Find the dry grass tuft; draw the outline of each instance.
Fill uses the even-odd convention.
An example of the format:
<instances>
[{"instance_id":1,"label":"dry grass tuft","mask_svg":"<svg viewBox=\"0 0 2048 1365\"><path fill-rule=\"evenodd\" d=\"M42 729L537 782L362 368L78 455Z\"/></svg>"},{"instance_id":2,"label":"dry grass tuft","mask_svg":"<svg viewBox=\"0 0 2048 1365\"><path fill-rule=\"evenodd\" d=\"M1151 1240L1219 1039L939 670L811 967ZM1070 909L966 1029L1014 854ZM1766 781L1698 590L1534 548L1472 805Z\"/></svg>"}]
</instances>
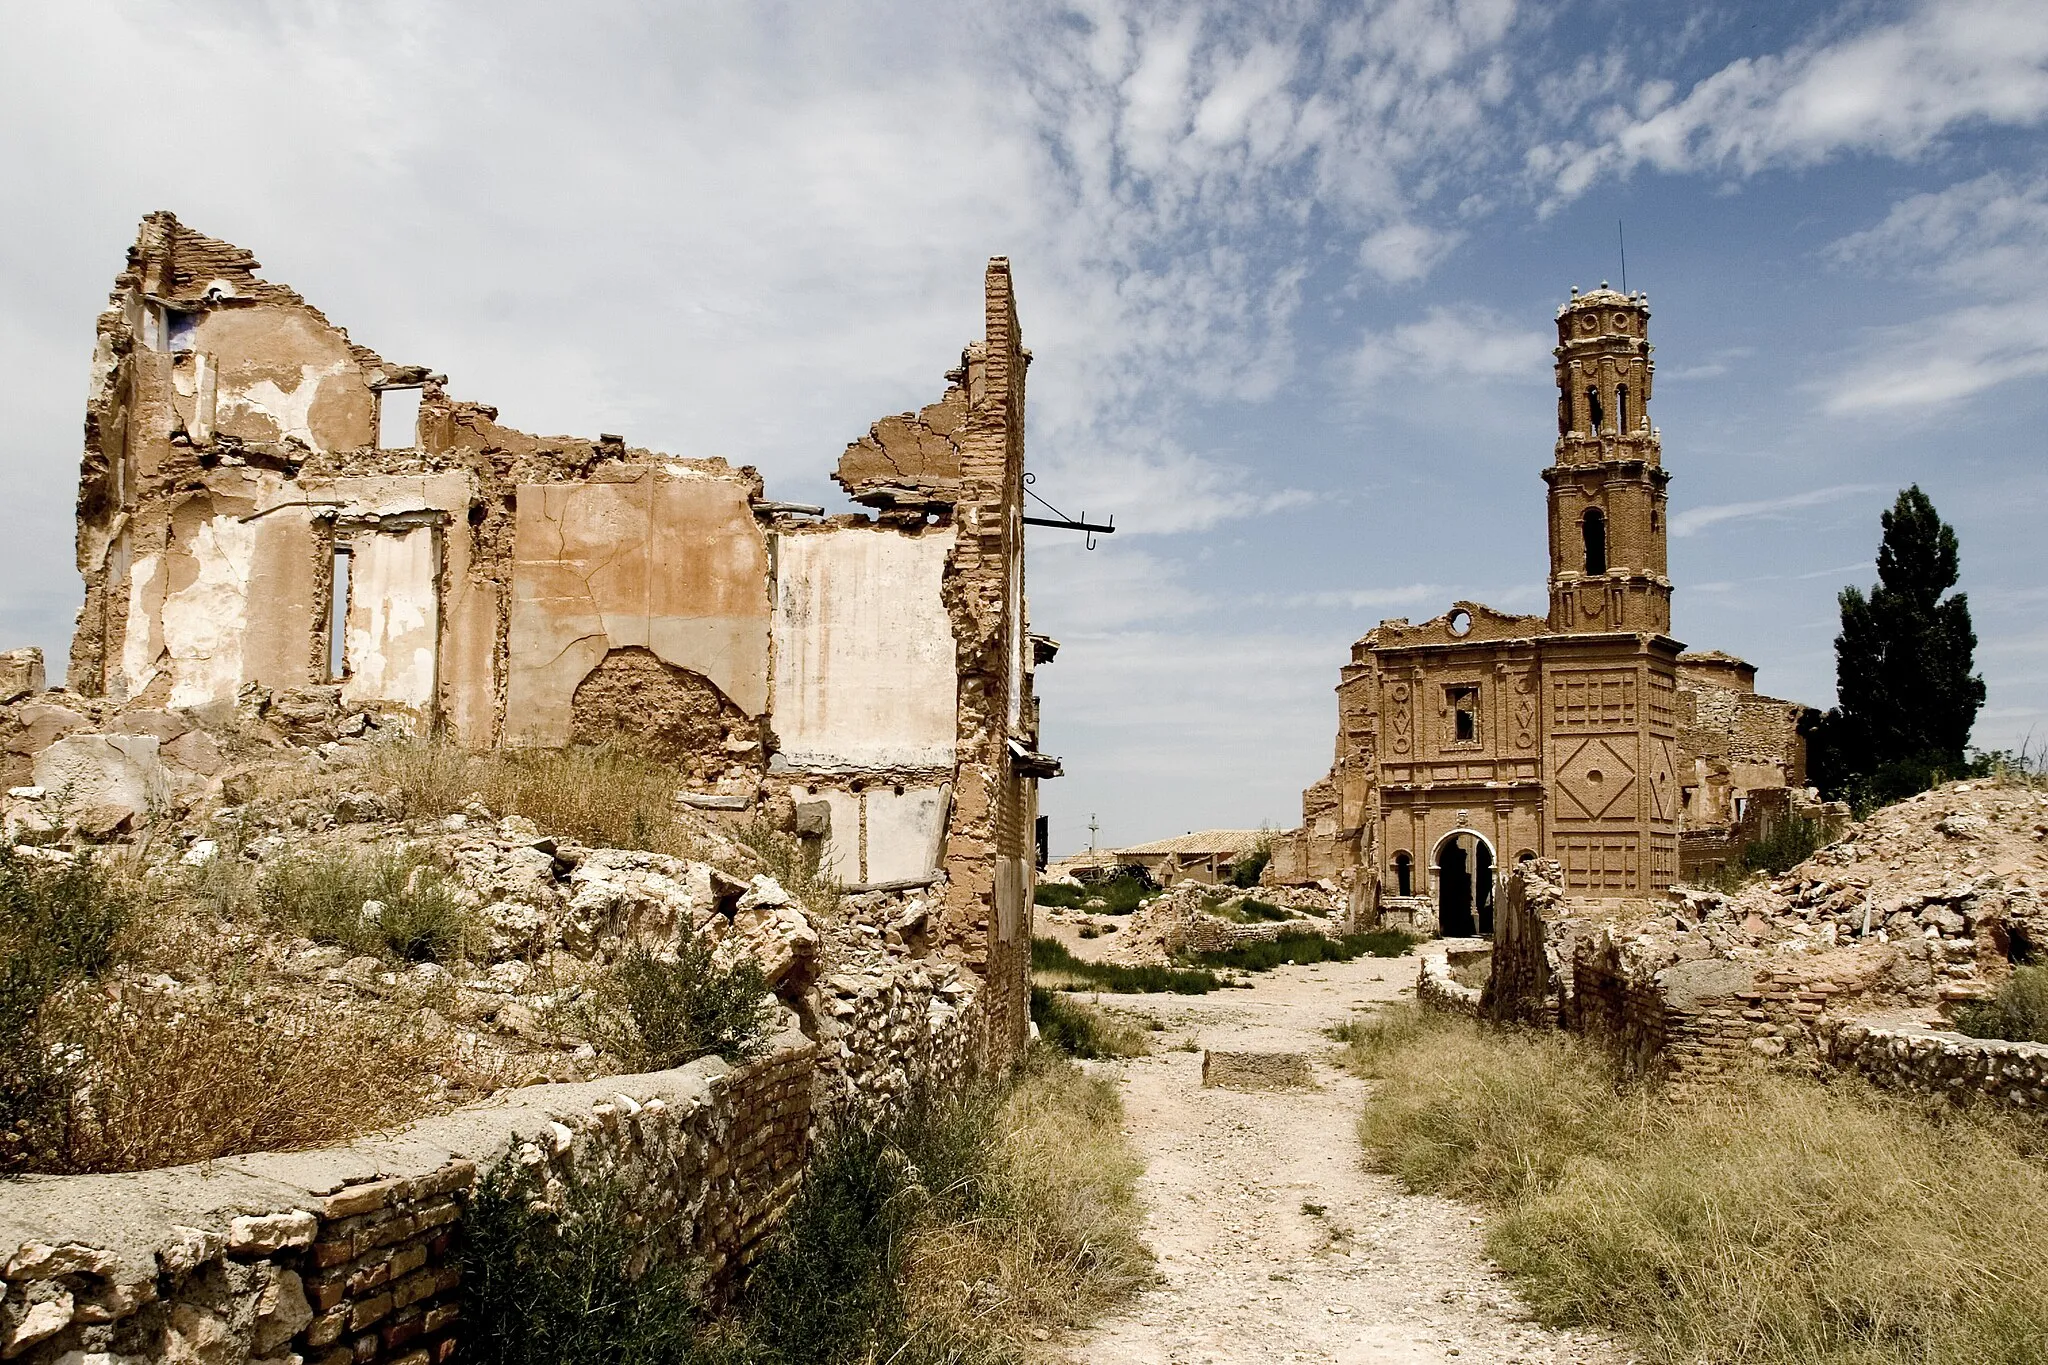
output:
<instances>
[{"instance_id":1,"label":"dry grass tuft","mask_svg":"<svg viewBox=\"0 0 2048 1365\"><path fill-rule=\"evenodd\" d=\"M433 1074L456 1069L446 1046L431 1040L415 1015L301 1001L262 1006L217 995L179 995L127 989L117 1003L89 990L68 1001L46 1035L77 1058L62 1148L45 1168L70 1172L128 1171L175 1165L241 1153L317 1147L409 1121L433 1109L438 1093Z\"/></svg>"},{"instance_id":2,"label":"dry grass tuft","mask_svg":"<svg viewBox=\"0 0 2048 1365\"><path fill-rule=\"evenodd\" d=\"M1137 1234L1143 1216L1134 1193L1141 1164L1121 1131L1122 1105L1113 1085L1037 1048L1021 1072L1000 1086L976 1086L956 1094L909 1097L900 1112L879 1122L850 1123L829 1131L813 1157L801 1191L729 1319L709 1332L701 1359L727 1365L974 1365L1059 1359L1049 1342L1058 1329L1082 1325L1150 1280L1150 1259Z\"/></svg>"},{"instance_id":3,"label":"dry grass tuft","mask_svg":"<svg viewBox=\"0 0 2048 1365\"><path fill-rule=\"evenodd\" d=\"M913 1321L944 1325L935 1335L983 1340L983 1358L1013 1358L1037 1330L1082 1327L1150 1282L1153 1262L1139 1235L1144 1213L1134 1191L1144 1165L1120 1130L1124 1111L1115 1084L1039 1054L1005 1098L995 1116L980 1205L926 1221L912 1236L908 1253L906 1294Z\"/></svg>"},{"instance_id":4,"label":"dry grass tuft","mask_svg":"<svg viewBox=\"0 0 2048 1365\"><path fill-rule=\"evenodd\" d=\"M1855 1085L1765 1074L1688 1095L1618 1089L1601 1055L1565 1036L1501 1033L1408 1011L1353 1047L1363 1069L1382 1078L1360 1126L1372 1159L1412 1188L1484 1202L1496 1210L1488 1246L1546 1322L1612 1327L1637 1340L1655 1360L1862 1365L1970 1365L2048 1361L2048 1170L2040 1163L2048 1138L2039 1124L1971 1110L1934 1115Z\"/></svg>"},{"instance_id":5,"label":"dry grass tuft","mask_svg":"<svg viewBox=\"0 0 2048 1365\"><path fill-rule=\"evenodd\" d=\"M596 846L628 848L686 857L702 857L697 839L678 818L675 794L683 785L684 773L672 764L618 745L552 750L507 750L473 754L445 742L405 741L378 746L366 766L378 788L398 788L411 815L441 815L455 812L477 798L496 814L528 817L544 830Z\"/></svg>"}]
</instances>

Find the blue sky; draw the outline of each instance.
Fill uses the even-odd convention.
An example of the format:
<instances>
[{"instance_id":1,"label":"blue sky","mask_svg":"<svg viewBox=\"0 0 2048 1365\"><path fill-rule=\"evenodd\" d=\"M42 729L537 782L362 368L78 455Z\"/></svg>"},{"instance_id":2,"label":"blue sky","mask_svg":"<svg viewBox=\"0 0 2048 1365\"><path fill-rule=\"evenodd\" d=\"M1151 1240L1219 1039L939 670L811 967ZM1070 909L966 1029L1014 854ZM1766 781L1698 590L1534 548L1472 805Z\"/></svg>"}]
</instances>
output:
<instances>
[{"instance_id":1,"label":"blue sky","mask_svg":"<svg viewBox=\"0 0 2048 1365\"><path fill-rule=\"evenodd\" d=\"M1384 616L1430 617L1461 596L1526 611L1542 605L1542 469L1554 434L1549 318L1570 287L1620 281L1615 222L1626 222L1629 286L1650 292L1660 377L1652 408L1672 471L1676 634L1751 659L1773 695L1830 701L1835 592L1871 578L1879 510L1916 480L1958 528L1989 693L1980 746L2048 740L2048 153L2048 6L2023 0L1825 5L1401 0L1372 4L678 5L73 2L10 8L0 59L0 276L10 534L0 541L0 645L32 642L61 657L79 592L70 559L71 503L93 322L140 214L159 207L241 245L388 359L429 364L530 431L625 432L638 444L759 464L777 497L838 500L823 473L874 417L927 402L977 321L981 261L1011 255L1033 364L1029 444L1040 492L1120 528L1094 551L1052 532L1032 545L1034 623L1066 644L1041 677L1047 744L1070 774L1044 788L1057 850L1085 844L1091 812L1112 844L1211 826L1289 825L1332 751L1336 675L1349 643Z\"/></svg>"}]
</instances>

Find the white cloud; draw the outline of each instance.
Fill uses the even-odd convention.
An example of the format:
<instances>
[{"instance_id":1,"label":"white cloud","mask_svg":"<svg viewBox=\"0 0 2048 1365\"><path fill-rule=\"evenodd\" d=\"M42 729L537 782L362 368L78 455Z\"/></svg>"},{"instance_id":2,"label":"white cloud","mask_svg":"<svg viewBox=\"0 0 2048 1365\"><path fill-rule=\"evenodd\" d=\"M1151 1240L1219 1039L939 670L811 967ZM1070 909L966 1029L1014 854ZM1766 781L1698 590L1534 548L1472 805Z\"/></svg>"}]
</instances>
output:
<instances>
[{"instance_id":1,"label":"white cloud","mask_svg":"<svg viewBox=\"0 0 2048 1365\"><path fill-rule=\"evenodd\" d=\"M1974 125L2032 127L2048 118L2048 8L2035 0L1921 0L1903 19L1804 41L1781 53L1738 59L1696 84L1683 98L1648 113L1616 104L1590 118L1596 138L1547 144L1531 150L1528 168L1549 186L1552 206L1576 198L1599 178L1645 165L1667 172L1725 171L1747 176L1769 167L1813 165L1850 151L1913 159L1958 128Z\"/></svg>"},{"instance_id":2,"label":"white cloud","mask_svg":"<svg viewBox=\"0 0 2048 1365\"><path fill-rule=\"evenodd\" d=\"M1458 596L1453 589L1438 584L1414 583L1397 587L1329 590L1294 595L1285 599L1286 606L1324 609L1373 610L1440 603L1447 604Z\"/></svg>"},{"instance_id":3,"label":"white cloud","mask_svg":"<svg viewBox=\"0 0 2048 1365\"><path fill-rule=\"evenodd\" d=\"M1427 277L1434 269L1463 239L1463 233L1441 230L1411 222L1392 224L1375 232L1361 242L1359 256L1361 264L1387 283L1410 283Z\"/></svg>"},{"instance_id":4,"label":"white cloud","mask_svg":"<svg viewBox=\"0 0 2048 1365\"><path fill-rule=\"evenodd\" d=\"M1836 263L1899 279L1926 281L1957 295L1992 301L1964 303L1911 322L1870 330L1851 353L1843 369L1822 383L1827 412L1837 415L1885 414L1946 404L2010 381L2048 376L2048 177L2021 184L2001 172L1900 201L1880 224L1836 241L1826 253Z\"/></svg>"},{"instance_id":5,"label":"white cloud","mask_svg":"<svg viewBox=\"0 0 2048 1365\"><path fill-rule=\"evenodd\" d=\"M1439 305L1431 307L1422 319L1367 336L1350 359L1351 378L1367 390L1395 377L1413 376L1436 380L1475 379L1485 381L1525 382L1543 380L1549 373L1554 336L1487 308L1474 305Z\"/></svg>"},{"instance_id":6,"label":"white cloud","mask_svg":"<svg viewBox=\"0 0 2048 1365\"><path fill-rule=\"evenodd\" d=\"M1807 491L1776 498L1703 506L1682 511L1670 517L1669 528L1671 536L1681 538L1691 536L1709 527L1731 521L1761 518L1780 518L1790 512L1834 502L1866 493L1882 491L1882 484L1847 484Z\"/></svg>"}]
</instances>

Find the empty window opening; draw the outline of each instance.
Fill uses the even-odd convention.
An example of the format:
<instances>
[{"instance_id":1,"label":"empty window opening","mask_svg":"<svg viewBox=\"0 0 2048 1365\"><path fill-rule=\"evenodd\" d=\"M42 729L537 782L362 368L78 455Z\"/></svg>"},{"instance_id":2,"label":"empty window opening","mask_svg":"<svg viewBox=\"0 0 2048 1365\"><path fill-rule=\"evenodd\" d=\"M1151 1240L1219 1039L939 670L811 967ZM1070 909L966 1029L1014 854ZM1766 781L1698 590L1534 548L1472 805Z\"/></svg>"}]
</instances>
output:
<instances>
[{"instance_id":1,"label":"empty window opening","mask_svg":"<svg viewBox=\"0 0 2048 1365\"><path fill-rule=\"evenodd\" d=\"M1586 392L1590 425L1590 430L1597 432L1604 428L1604 410L1597 388L1589 387Z\"/></svg>"},{"instance_id":2,"label":"empty window opening","mask_svg":"<svg viewBox=\"0 0 2048 1365\"><path fill-rule=\"evenodd\" d=\"M1586 575L1606 574L1608 566L1607 543L1604 513L1599 508L1592 508L1584 514L1582 525Z\"/></svg>"},{"instance_id":3,"label":"empty window opening","mask_svg":"<svg viewBox=\"0 0 2048 1365\"><path fill-rule=\"evenodd\" d=\"M419 388L378 390L378 448L383 449L412 449L418 444L418 423L422 392Z\"/></svg>"},{"instance_id":4,"label":"empty window opening","mask_svg":"<svg viewBox=\"0 0 2048 1365\"><path fill-rule=\"evenodd\" d=\"M1449 706L1453 714L1454 741L1460 743L1475 743L1478 738L1478 688L1469 686L1459 686L1447 688Z\"/></svg>"},{"instance_id":5,"label":"empty window opening","mask_svg":"<svg viewBox=\"0 0 2048 1365\"><path fill-rule=\"evenodd\" d=\"M1559 396L1558 415L1560 435L1568 435L1570 430L1570 412L1568 394Z\"/></svg>"},{"instance_id":6,"label":"empty window opening","mask_svg":"<svg viewBox=\"0 0 2048 1365\"><path fill-rule=\"evenodd\" d=\"M166 349L172 352L190 352L195 350L198 321L198 315L194 313L175 312L167 311L165 317L167 336Z\"/></svg>"},{"instance_id":7,"label":"empty window opening","mask_svg":"<svg viewBox=\"0 0 2048 1365\"><path fill-rule=\"evenodd\" d=\"M1629 391L1627 385L1619 385L1617 389L1616 402L1616 430L1626 433L1629 429Z\"/></svg>"},{"instance_id":8,"label":"empty window opening","mask_svg":"<svg viewBox=\"0 0 2048 1365\"><path fill-rule=\"evenodd\" d=\"M1398 895L1404 897L1413 896L1413 860L1410 854L1402 851L1394 856L1393 865Z\"/></svg>"},{"instance_id":9,"label":"empty window opening","mask_svg":"<svg viewBox=\"0 0 2048 1365\"><path fill-rule=\"evenodd\" d=\"M349 677L346 654L346 629L350 592L350 574L352 563L352 546L339 542L334 548L328 638L329 681L342 681Z\"/></svg>"}]
</instances>

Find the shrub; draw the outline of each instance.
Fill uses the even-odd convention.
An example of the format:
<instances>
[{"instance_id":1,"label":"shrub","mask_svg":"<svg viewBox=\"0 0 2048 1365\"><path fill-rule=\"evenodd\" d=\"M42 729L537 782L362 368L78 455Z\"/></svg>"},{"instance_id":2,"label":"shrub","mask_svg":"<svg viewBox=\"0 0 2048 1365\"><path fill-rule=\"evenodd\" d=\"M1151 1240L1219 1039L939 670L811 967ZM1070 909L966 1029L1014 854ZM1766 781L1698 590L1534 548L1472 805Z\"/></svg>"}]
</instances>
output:
<instances>
[{"instance_id":1,"label":"shrub","mask_svg":"<svg viewBox=\"0 0 2048 1365\"><path fill-rule=\"evenodd\" d=\"M37 862L0 843L0 1172L47 1165L67 1142L68 1099L75 1082L76 1060L51 1037L52 1015L67 986L105 973L114 963L117 940L132 916L132 903L88 854L56 866Z\"/></svg>"},{"instance_id":2,"label":"shrub","mask_svg":"<svg viewBox=\"0 0 2048 1365\"><path fill-rule=\"evenodd\" d=\"M1213 897L1204 897L1200 907L1206 912L1235 923L1282 922L1295 917L1280 907L1249 897L1226 901Z\"/></svg>"},{"instance_id":3,"label":"shrub","mask_svg":"<svg viewBox=\"0 0 2048 1365\"><path fill-rule=\"evenodd\" d=\"M1398 929L1382 929L1333 939L1309 931L1285 931L1273 939L1236 944L1227 949L1191 954L1188 960L1200 966L1253 972L1269 970L1284 963L1311 964L1326 961L1349 961L1364 955L1387 958L1403 956L1419 939Z\"/></svg>"},{"instance_id":4,"label":"shrub","mask_svg":"<svg viewBox=\"0 0 2048 1365\"><path fill-rule=\"evenodd\" d=\"M573 1169L544 1202L534 1177L507 1155L479 1181L464 1219L462 1248L463 1360L485 1365L679 1365L698 1358L693 1346L701 1305L689 1264L673 1252L673 1229L663 1223L648 1223L629 1207L616 1180Z\"/></svg>"},{"instance_id":5,"label":"shrub","mask_svg":"<svg viewBox=\"0 0 2048 1365\"><path fill-rule=\"evenodd\" d=\"M1129 914L1157 894L1157 889L1141 868L1122 868L1112 877L1086 889L1086 898L1100 897L1105 903L1103 910L1110 914Z\"/></svg>"},{"instance_id":6,"label":"shrub","mask_svg":"<svg viewBox=\"0 0 2048 1365\"><path fill-rule=\"evenodd\" d=\"M460 955L471 937L469 915L451 893L444 875L420 855L410 852L333 852L305 853L282 859L263 873L257 890L262 906L280 921L319 942L342 945L359 954L411 961L448 961ZM382 908L365 915L364 906L374 901Z\"/></svg>"},{"instance_id":7,"label":"shrub","mask_svg":"<svg viewBox=\"0 0 2048 1365\"><path fill-rule=\"evenodd\" d=\"M1746 869L1778 875L1805 861L1835 838L1836 831L1832 824L1820 819L1794 815L1770 828L1764 836L1743 846L1741 862Z\"/></svg>"},{"instance_id":8,"label":"shrub","mask_svg":"<svg viewBox=\"0 0 2048 1365\"><path fill-rule=\"evenodd\" d=\"M1966 1004L1955 1010L1956 1030L1972 1037L2031 1042L2048 1042L2048 966L2020 966L2003 982L1993 1000Z\"/></svg>"},{"instance_id":9,"label":"shrub","mask_svg":"<svg viewBox=\"0 0 2048 1365\"><path fill-rule=\"evenodd\" d=\"M1030 996L1031 1019L1039 1027L1039 1037L1046 1045L1066 1055L1086 1059L1124 1058L1147 1055L1151 1048L1143 1030L1128 1021L1114 1020L1095 1008L1042 987L1033 987Z\"/></svg>"},{"instance_id":10,"label":"shrub","mask_svg":"<svg viewBox=\"0 0 2048 1365\"><path fill-rule=\"evenodd\" d=\"M764 1036L774 1009L760 966L748 958L729 964L720 961L710 944L692 934L683 935L671 960L636 947L596 982L590 997L573 1016L585 1036L596 1046L634 1070L661 1070L714 1053L733 1063L758 1054L765 1048Z\"/></svg>"},{"instance_id":11,"label":"shrub","mask_svg":"<svg viewBox=\"0 0 2048 1365\"><path fill-rule=\"evenodd\" d=\"M1232 865L1230 883L1239 888L1250 888L1258 885L1263 872L1271 860L1273 840L1271 833L1263 831L1250 852Z\"/></svg>"},{"instance_id":12,"label":"shrub","mask_svg":"<svg viewBox=\"0 0 2048 1365\"><path fill-rule=\"evenodd\" d=\"M1569 1036L1504 1034L1419 1013L1377 1056L1381 1079L1360 1126L1373 1161L1415 1189L1482 1201L1496 1210L1487 1245L1545 1322L1620 1329L1656 1359L1840 1365L2040 1361L2048 1309L2048 1173L2040 1165L2041 1127L1959 1110L1935 1117L1856 1085L1759 1075L1686 1094L1618 1090L1605 1057Z\"/></svg>"},{"instance_id":13,"label":"shrub","mask_svg":"<svg viewBox=\"0 0 2048 1365\"><path fill-rule=\"evenodd\" d=\"M1213 971L1148 965L1135 967L1076 959L1063 943L1047 938L1033 938L1032 967L1034 978L1056 990L1096 990L1123 993L1158 993L1205 994L1226 984Z\"/></svg>"},{"instance_id":14,"label":"shrub","mask_svg":"<svg viewBox=\"0 0 2048 1365\"><path fill-rule=\"evenodd\" d=\"M1068 909L1079 908L1090 893L1087 888L1071 883L1039 883L1034 890L1034 900L1037 905Z\"/></svg>"}]
</instances>

